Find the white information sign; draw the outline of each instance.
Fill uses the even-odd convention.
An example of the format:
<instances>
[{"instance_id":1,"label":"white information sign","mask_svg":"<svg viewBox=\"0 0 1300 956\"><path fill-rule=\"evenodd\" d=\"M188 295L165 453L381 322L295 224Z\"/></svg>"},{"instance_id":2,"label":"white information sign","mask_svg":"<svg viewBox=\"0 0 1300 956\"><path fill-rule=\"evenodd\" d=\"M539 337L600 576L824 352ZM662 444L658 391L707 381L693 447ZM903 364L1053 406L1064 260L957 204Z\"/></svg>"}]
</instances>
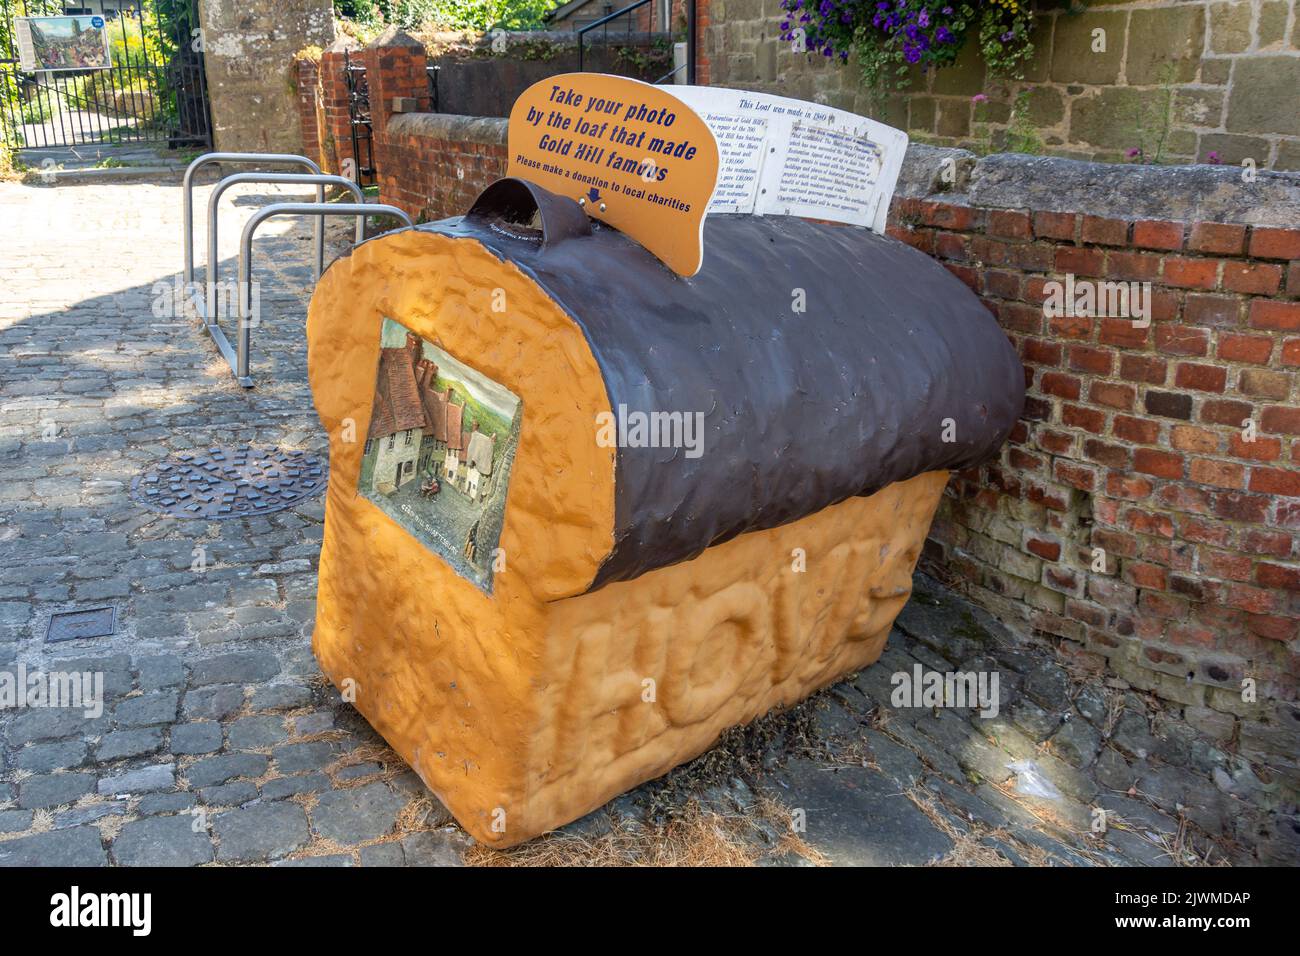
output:
<instances>
[{"instance_id":1,"label":"white information sign","mask_svg":"<svg viewBox=\"0 0 1300 956\"><path fill-rule=\"evenodd\" d=\"M855 224L883 233L890 202L908 143L907 133L847 111L795 99L715 87L667 85L660 88L684 101L702 117L715 135L720 151L718 182L707 212L796 216Z\"/></svg>"}]
</instances>

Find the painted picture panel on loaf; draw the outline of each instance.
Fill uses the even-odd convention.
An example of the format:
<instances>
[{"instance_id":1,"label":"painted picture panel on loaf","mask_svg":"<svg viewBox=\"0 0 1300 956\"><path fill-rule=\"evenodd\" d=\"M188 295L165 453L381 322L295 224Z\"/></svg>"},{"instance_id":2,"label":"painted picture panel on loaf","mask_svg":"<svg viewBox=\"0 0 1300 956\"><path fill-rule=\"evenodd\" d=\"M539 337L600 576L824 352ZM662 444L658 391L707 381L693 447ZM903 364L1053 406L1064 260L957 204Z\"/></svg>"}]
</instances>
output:
<instances>
[{"instance_id":1,"label":"painted picture panel on loaf","mask_svg":"<svg viewBox=\"0 0 1300 956\"><path fill-rule=\"evenodd\" d=\"M504 517L510 470L517 446L521 414L518 396L392 319L385 316L370 420L357 490L437 556L442 557L460 574L490 594L494 571L502 566L498 545Z\"/></svg>"}]
</instances>

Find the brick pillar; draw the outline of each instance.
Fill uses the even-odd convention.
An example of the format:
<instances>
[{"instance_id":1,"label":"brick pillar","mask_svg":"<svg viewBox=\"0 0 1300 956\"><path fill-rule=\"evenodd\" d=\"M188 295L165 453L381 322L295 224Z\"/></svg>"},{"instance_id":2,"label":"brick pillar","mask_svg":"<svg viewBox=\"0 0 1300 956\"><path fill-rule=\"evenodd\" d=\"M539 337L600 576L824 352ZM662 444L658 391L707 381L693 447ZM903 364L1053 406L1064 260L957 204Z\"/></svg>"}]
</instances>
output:
<instances>
[{"instance_id":1,"label":"brick pillar","mask_svg":"<svg viewBox=\"0 0 1300 956\"><path fill-rule=\"evenodd\" d=\"M711 45L707 41L711 31L712 25L709 0L696 0L696 85L703 86L711 85L711 72L708 52Z\"/></svg>"},{"instance_id":2,"label":"brick pillar","mask_svg":"<svg viewBox=\"0 0 1300 956\"><path fill-rule=\"evenodd\" d=\"M422 106L427 105L428 85L426 69L427 59L423 44L397 28L389 28L362 51L361 56L367 72L372 124L374 159L377 180L381 186L381 194L385 191L385 181L396 172L386 167L384 160L387 125L395 100L401 98L417 98Z\"/></svg>"},{"instance_id":3,"label":"brick pillar","mask_svg":"<svg viewBox=\"0 0 1300 956\"><path fill-rule=\"evenodd\" d=\"M351 133L349 122L347 83L345 74L347 54L359 55L359 46L349 38L342 37L324 51L319 66L319 81L321 93L323 124L321 148L323 170L338 174L343 168L344 160L352 158Z\"/></svg>"},{"instance_id":4,"label":"brick pillar","mask_svg":"<svg viewBox=\"0 0 1300 956\"><path fill-rule=\"evenodd\" d=\"M296 60L296 80L298 96L298 110L303 142L303 155L316 161L324 168L326 164L322 147L323 132L322 127L323 116L320 80L320 65L318 61L305 58Z\"/></svg>"}]
</instances>

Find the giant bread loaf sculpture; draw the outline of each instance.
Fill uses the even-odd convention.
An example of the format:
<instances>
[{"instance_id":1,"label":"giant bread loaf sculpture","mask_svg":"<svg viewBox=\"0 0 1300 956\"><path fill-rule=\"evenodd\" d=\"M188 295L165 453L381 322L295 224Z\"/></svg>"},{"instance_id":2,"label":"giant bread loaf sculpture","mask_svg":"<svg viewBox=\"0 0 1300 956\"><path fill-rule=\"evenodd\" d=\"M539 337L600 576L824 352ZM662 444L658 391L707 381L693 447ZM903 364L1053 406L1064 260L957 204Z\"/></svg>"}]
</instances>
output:
<instances>
[{"instance_id":1,"label":"giant bread loaf sculpture","mask_svg":"<svg viewBox=\"0 0 1300 956\"><path fill-rule=\"evenodd\" d=\"M491 186L465 216L387 234L362 244L330 267L313 296L308 322L310 380L321 420L331 436L331 462L314 647L322 667L476 839L505 847L566 823L707 749L723 730L784 706L877 659L910 590L912 574L949 472L994 456L1020 414L1024 398L1023 367L992 317L961 282L919 251L870 231L791 218L715 215L705 221L703 267L691 279L676 275L625 235L587 217L577 204L516 178ZM656 411L698 415L703 428L690 448L602 438L602 427ZM796 288L807 298L804 312L790 308Z\"/></svg>"}]
</instances>

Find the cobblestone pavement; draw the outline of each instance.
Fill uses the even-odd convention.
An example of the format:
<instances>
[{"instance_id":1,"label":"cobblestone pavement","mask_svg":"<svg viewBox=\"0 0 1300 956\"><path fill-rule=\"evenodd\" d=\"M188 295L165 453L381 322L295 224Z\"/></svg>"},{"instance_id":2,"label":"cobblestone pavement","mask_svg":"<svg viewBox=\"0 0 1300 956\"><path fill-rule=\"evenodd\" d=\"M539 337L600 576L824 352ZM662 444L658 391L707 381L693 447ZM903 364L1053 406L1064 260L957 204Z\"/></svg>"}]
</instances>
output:
<instances>
[{"instance_id":1,"label":"cobblestone pavement","mask_svg":"<svg viewBox=\"0 0 1300 956\"><path fill-rule=\"evenodd\" d=\"M106 703L98 716L67 707L0 710L0 865L107 864L441 865L544 862L925 863L1157 865L1250 860L1240 827L1276 824L1239 815L1232 792L1243 771L1219 745L1167 720L1140 695L1081 679L1046 647L1021 646L929 580L903 614L882 663L838 684L800 706L728 734L716 750L548 837L504 854L474 846L412 772L320 676L309 649L323 508L319 498L271 515L210 522L178 519L143 509L129 495L132 478L170 454L228 443L326 452L306 383L303 315L311 279L309 226L273 220L258 246L263 323L254 340L255 391L238 389L201 329L166 308L180 261L180 189L172 184L38 187L0 184L0 212L15 236L0 262L0 671L102 671ZM958 667L1000 673L1000 714L986 720L969 708L892 707L892 673ZM114 636L46 643L51 613L105 605L118 609Z\"/></svg>"}]
</instances>

